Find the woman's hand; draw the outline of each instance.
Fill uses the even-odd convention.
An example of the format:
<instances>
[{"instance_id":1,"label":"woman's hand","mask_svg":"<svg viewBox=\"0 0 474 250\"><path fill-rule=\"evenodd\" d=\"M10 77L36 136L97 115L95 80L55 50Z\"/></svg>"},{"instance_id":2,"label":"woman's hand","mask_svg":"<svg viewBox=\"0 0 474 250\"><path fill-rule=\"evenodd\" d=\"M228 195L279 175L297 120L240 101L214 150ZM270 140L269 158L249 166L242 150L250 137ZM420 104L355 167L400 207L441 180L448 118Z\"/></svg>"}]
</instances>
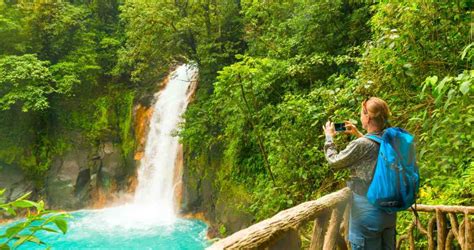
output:
<instances>
[{"instance_id":1,"label":"woman's hand","mask_svg":"<svg viewBox=\"0 0 474 250\"><path fill-rule=\"evenodd\" d=\"M344 133L349 134L351 134L357 137L362 137L363 135L357 128L354 124L349 121L345 121L344 124L345 122L346 131L345 129Z\"/></svg>"},{"instance_id":2,"label":"woman's hand","mask_svg":"<svg viewBox=\"0 0 474 250\"><path fill-rule=\"evenodd\" d=\"M323 125L323 128L325 135L333 137L336 135L335 127L333 122L327 121L325 125Z\"/></svg>"}]
</instances>

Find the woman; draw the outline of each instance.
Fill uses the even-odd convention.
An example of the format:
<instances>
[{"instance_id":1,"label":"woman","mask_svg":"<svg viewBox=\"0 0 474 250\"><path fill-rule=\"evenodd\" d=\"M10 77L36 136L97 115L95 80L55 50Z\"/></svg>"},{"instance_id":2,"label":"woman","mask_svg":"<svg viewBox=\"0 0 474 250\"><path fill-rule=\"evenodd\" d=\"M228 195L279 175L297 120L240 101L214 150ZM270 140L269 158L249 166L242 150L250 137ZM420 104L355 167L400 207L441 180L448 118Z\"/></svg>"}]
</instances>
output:
<instances>
[{"instance_id":1,"label":"woman","mask_svg":"<svg viewBox=\"0 0 474 250\"><path fill-rule=\"evenodd\" d=\"M326 158L331 166L336 169L349 168L351 180L347 183L353 193L350 221L349 224L349 240L353 249L395 249L396 239L395 240L396 213L390 214L378 209L368 202L366 195L367 190L372 178L377 159L379 147L378 143L365 137L358 130L354 124L346 121L345 124L346 129L345 133L354 135L359 138L352 141L345 149L338 153L332 138L336 136L334 124L329 120L323 128L326 138L326 142L324 147ZM372 97L362 103L360 117L363 128L370 134L381 136L384 130L388 125L388 119L390 115L390 111L386 102L380 98Z\"/></svg>"}]
</instances>

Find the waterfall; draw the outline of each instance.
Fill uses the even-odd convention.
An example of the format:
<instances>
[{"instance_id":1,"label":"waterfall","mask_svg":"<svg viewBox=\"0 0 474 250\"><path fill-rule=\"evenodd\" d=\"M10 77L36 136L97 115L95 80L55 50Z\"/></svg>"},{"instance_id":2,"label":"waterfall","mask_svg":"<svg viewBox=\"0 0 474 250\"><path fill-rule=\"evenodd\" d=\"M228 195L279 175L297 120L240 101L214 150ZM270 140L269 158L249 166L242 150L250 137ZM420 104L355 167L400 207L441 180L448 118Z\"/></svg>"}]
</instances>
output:
<instances>
[{"instance_id":1,"label":"waterfall","mask_svg":"<svg viewBox=\"0 0 474 250\"><path fill-rule=\"evenodd\" d=\"M138 185L135 193L134 202L137 206L147 207L153 209L157 212L164 218L171 218L175 216L174 207L174 185L173 180L175 164L178 155L179 145L178 138L175 134L189 100L190 89L195 78L197 71L195 67L188 65L180 65L169 77L168 83L160 92L155 95L155 99L154 110L150 121L150 125L145 147L144 157L141 159L138 174Z\"/></svg>"},{"instance_id":2,"label":"waterfall","mask_svg":"<svg viewBox=\"0 0 474 250\"><path fill-rule=\"evenodd\" d=\"M174 178L176 162L180 147L176 133L180 122L194 89L198 70L195 66L185 64L178 67L168 78L165 87L155 95L154 111L150 120L150 124L145 146L145 151L138 168L138 184L133 199L129 203L105 209L100 213L84 218L80 223L84 225L94 225L94 230L113 231L118 228L150 233L156 225L172 224L177 220L174 208L174 192L175 187Z\"/></svg>"}]
</instances>

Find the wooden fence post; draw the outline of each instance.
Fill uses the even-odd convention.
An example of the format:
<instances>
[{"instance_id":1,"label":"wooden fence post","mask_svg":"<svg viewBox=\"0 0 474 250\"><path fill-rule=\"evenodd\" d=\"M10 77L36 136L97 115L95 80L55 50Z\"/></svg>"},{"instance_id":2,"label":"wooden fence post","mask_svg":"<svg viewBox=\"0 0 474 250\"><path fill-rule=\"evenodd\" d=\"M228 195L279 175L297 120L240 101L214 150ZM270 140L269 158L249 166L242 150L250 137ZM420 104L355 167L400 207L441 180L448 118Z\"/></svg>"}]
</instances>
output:
<instances>
[{"instance_id":1,"label":"wooden fence post","mask_svg":"<svg viewBox=\"0 0 474 250\"><path fill-rule=\"evenodd\" d=\"M312 250L319 250L323 249L324 237L328 225L329 219L328 211L327 210L323 212L314 220L313 230L310 247L309 249Z\"/></svg>"},{"instance_id":2,"label":"wooden fence post","mask_svg":"<svg viewBox=\"0 0 474 250\"><path fill-rule=\"evenodd\" d=\"M340 226L340 233L338 237L337 244L338 249L342 250L346 250L349 249L349 245L350 245L348 240L349 226L350 214L351 206L350 197L348 203L345 207L341 225Z\"/></svg>"},{"instance_id":3,"label":"wooden fence post","mask_svg":"<svg viewBox=\"0 0 474 250\"><path fill-rule=\"evenodd\" d=\"M343 207L340 203L338 206L334 207L334 208L331 213L331 217L329 221L329 223L326 234L325 233L323 249L327 250L328 249L335 249L336 244L337 234L339 234L340 224L342 219Z\"/></svg>"},{"instance_id":4,"label":"wooden fence post","mask_svg":"<svg viewBox=\"0 0 474 250\"><path fill-rule=\"evenodd\" d=\"M469 218L469 213L467 212L464 213L465 227L465 235L466 249L474 249L474 230L472 227L472 222Z\"/></svg>"},{"instance_id":5,"label":"wooden fence post","mask_svg":"<svg viewBox=\"0 0 474 250\"><path fill-rule=\"evenodd\" d=\"M441 210L437 209L436 208L437 232L437 249L439 250L443 250L445 249L446 237L446 220L445 215Z\"/></svg>"}]
</instances>

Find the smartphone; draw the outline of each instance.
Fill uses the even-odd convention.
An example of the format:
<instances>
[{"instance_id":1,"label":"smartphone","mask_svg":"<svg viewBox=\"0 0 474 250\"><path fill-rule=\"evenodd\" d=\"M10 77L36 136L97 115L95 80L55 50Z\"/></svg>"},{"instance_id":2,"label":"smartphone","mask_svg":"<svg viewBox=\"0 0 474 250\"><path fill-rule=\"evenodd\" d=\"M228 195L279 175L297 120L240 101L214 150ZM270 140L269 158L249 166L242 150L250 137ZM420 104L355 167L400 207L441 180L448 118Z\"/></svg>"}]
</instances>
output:
<instances>
[{"instance_id":1,"label":"smartphone","mask_svg":"<svg viewBox=\"0 0 474 250\"><path fill-rule=\"evenodd\" d=\"M345 123L334 123L335 127L335 130L338 131L344 131L346 130Z\"/></svg>"}]
</instances>

